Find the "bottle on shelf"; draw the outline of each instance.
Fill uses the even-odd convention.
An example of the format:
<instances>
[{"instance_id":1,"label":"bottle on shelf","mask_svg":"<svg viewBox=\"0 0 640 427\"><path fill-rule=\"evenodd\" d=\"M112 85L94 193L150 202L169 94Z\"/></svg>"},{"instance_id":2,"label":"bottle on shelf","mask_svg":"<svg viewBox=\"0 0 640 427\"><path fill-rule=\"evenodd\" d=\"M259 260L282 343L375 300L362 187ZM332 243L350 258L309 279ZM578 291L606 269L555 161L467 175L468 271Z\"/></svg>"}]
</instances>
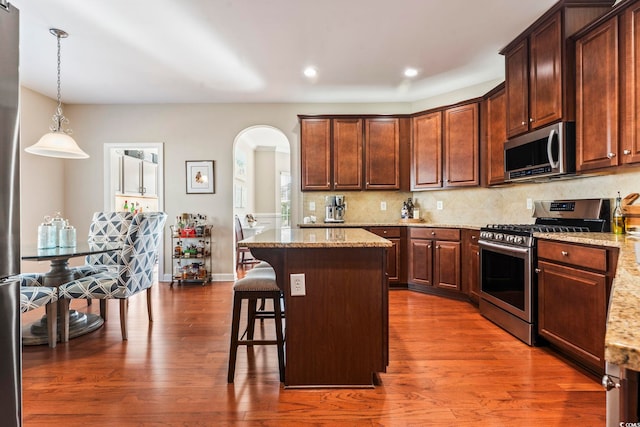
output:
<instances>
[{"instance_id":1,"label":"bottle on shelf","mask_svg":"<svg viewBox=\"0 0 640 427\"><path fill-rule=\"evenodd\" d=\"M407 203L407 218L412 219L413 217L414 205L412 201L412 198L408 198Z\"/></svg>"},{"instance_id":2,"label":"bottle on shelf","mask_svg":"<svg viewBox=\"0 0 640 427\"><path fill-rule=\"evenodd\" d=\"M616 199L615 206L613 213L613 230L614 234L625 234L626 231L624 214L622 210L621 203L621 197L619 191Z\"/></svg>"},{"instance_id":3,"label":"bottle on shelf","mask_svg":"<svg viewBox=\"0 0 640 427\"><path fill-rule=\"evenodd\" d=\"M123 207L124 211L129 211L129 207L128 202L127 200L124 201L124 205Z\"/></svg>"}]
</instances>

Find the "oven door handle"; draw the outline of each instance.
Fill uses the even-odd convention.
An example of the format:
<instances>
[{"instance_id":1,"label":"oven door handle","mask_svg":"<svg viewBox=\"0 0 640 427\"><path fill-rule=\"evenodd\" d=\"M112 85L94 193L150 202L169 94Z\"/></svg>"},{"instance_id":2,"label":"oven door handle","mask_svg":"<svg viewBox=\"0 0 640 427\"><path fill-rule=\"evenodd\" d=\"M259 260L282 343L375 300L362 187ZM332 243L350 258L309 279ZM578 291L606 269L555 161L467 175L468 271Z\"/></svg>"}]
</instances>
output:
<instances>
[{"instance_id":1,"label":"oven door handle","mask_svg":"<svg viewBox=\"0 0 640 427\"><path fill-rule=\"evenodd\" d=\"M485 241L479 241L479 246L503 251L506 250L516 253L525 254L525 255L530 252L531 248L528 247L524 248L508 246L503 245Z\"/></svg>"}]
</instances>

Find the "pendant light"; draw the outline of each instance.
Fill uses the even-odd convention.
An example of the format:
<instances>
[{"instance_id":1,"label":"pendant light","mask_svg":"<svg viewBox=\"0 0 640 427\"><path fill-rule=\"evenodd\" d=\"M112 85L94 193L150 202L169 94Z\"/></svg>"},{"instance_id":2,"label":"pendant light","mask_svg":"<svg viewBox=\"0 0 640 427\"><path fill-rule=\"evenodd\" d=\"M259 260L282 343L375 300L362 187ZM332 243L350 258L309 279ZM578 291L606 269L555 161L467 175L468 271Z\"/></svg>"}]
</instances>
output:
<instances>
[{"instance_id":1,"label":"pendant light","mask_svg":"<svg viewBox=\"0 0 640 427\"><path fill-rule=\"evenodd\" d=\"M25 149L26 152L38 155L51 157L73 159L80 159L89 158L88 154L81 150L75 141L70 135L73 132L69 129L64 129L62 125L66 125L70 122L63 114L62 110L61 95L61 68L60 39L68 37L68 34L64 31L59 29L51 28L50 33L57 37L57 108L55 113L52 118L53 124L50 128L51 132L43 135L37 143Z\"/></svg>"}]
</instances>

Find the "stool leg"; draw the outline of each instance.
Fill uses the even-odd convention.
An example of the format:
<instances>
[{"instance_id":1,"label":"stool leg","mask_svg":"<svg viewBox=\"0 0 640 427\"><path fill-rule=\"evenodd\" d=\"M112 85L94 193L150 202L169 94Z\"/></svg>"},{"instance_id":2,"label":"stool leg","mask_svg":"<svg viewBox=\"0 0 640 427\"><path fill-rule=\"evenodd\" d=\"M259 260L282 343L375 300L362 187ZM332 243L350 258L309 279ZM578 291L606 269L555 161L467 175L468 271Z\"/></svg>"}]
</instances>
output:
<instances>
[{"instance_id":1,"label":"stool leg","mask_svg":"<svg viewBox=\"0 0 640 427\"><path fill-rule=\"evenodd\" d=\"M228 383L233 383L234 379L238 342L239 327L242 299L238 292L234 292L234 296L232 320L232 325L229 356L228 377Z\"/></svg>"},{"instance_id":2,"label":"stool leg","mask_svg":"<svg viewBox=\"0 0 640 427\"><path fill-rule=\"evenodd\" d=\"M275 321L276 334L279 368L280 378L280 382L285 382L285 374L284 351L284 341L282 327L282 316L280 304L280 296L273 298Z\"/></svg>"},{"instance_id":3,"label":"stool leg","mask_svg":"<svg viewBox=\"0 0 640 427\"><path fill-rule=\"evenodd\" d=\"M247 340L253 340L254 336L255 324L255 319L257 303L257 298L252 298L248 301L247 324Z\"/></svg>"}]
</instances>

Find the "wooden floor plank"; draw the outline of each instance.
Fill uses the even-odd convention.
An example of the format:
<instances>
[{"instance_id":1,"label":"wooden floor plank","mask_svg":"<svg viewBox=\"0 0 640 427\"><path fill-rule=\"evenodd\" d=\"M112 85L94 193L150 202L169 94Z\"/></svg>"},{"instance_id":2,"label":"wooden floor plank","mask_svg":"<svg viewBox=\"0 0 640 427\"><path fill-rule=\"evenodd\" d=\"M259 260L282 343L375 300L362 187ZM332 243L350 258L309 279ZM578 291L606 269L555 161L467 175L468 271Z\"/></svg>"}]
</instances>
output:
<instances>
[{"instance_id":1,"label":"wooden floor plank","mask_svg":"<svg viewBox=\"0 0 640 427\"><path fill-rule=\"evenodd\" d=\"M101 329L51 349L46 346L23 347L23 413L25 426L86 425L112 426L208 426L231 425L282 426L316 425L347 426L359 425L422 426L535 426L564 425L603 426L605 421L605 393L594 378L588 377L545 348L529 347L480 316L476 308L469 304L405 290L391 290L390 295L390 363L387 373L381 374L382 385L373 389L286 390L279 384L276 347L256 347L239 351L234 385L226 383L232 297L231 282L200 286L170 286L161 282L152 289L155 322L149 325L144 294L133 297L129 307L129 341L121 341L117 302L109 301L111 317ZM98 305L75 300L72 307L97 313ZM35 320L43 313L31 312L24 315L23 321ZM273 336L270 323L265 321L264 334Z\"/></svg>"}]
</instances>

